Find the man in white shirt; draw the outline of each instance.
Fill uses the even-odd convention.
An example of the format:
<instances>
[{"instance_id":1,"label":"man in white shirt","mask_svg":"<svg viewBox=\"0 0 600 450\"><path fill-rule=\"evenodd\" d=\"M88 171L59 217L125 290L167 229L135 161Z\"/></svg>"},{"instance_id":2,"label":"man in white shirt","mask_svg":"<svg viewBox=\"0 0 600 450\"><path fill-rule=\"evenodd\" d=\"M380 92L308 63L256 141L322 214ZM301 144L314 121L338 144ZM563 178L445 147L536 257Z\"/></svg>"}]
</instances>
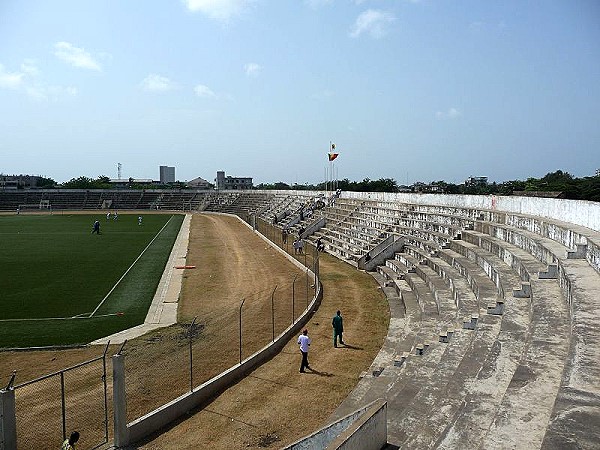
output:
<instances>
[{"instance_id":1,"label":"man in white shirt","mask_svg":"<svg viewBox=\"0 0 600 450\"><path fill-rule=\"evenodd\" d=\"M308 336L308 332L305 328L302 333L299 337L297 341L300 347L300 350L302 354L302 360L300 368L300 372L303 373L305 372L304 368L310 369L308 361L308 352L311 340Z\"/></svg>"}]
</instances>

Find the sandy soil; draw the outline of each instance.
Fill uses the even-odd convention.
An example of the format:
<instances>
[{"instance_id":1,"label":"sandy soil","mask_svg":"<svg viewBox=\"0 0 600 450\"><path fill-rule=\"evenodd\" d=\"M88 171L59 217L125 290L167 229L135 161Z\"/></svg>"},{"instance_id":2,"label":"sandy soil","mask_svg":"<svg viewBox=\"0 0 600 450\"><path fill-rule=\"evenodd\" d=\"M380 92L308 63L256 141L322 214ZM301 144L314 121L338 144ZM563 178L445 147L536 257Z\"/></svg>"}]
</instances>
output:
<instances>
[{"instance_id":1,"label":"sandy soil","mask_svg":"<svg viewBox=\"0 0 600 450\"><path fill-rule=\"evenodd\" d=\"M193 384L197 385L236 363L239 358L239 305L245 297L242 318L243 337L242 342L243 357L247 356L270 341L273 331L271 305L275 306L275 334L281 332L306 305L307 285L309 297L313 294L304 274L236 219L212 215L195 215L192 222L187 263L198 268L186 271L180 302L180 324L151 333L127 343L125 348L127 373L128 415L131 420L184 392L189 388L189 339L191 335L194 359ZM295 342L289 343L282 353L220 396L207 407L132 448L158 449L169 448L278 448L307 434L324 425L327 418L357 383L360 373L367 369L383 343L389 319L387 303L371 277L327 255L321 255L321 276L325 295L321 307L308 326L313 341L309 358L314 371L303 374L298 373L300 355ZM80 362L102 353L103 348L91 347L66 351L12 352L0 353L0 384L4 384L13 369L18 370L18 383ZM332 344L331 319L337 309L341 309L344 320L346 348L334 349ZM79 397L84 401L88 383L81 383ZM190 331L189 324L195 316L198 326ZM55 443L44 445L38 440L38 448L53 448Z\"/></svg>"}]
</instances>

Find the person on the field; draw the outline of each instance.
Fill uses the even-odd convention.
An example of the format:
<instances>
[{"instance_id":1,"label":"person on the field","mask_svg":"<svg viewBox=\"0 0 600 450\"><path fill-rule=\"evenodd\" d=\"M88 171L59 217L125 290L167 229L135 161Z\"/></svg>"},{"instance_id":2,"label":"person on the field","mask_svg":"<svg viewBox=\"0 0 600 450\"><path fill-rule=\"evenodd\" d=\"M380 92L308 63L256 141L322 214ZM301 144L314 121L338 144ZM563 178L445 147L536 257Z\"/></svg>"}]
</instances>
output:
<instances>
[{"instance_id":1,"label":"person on the field","mask_svg":"<svg viewBox=\"0 0 600 450\"><path fill-rule=\"evenodd\" d=\"M332 321L333 333L333 341L334 347L337 347L337 339L339 335L339 342L341 345L345 345L343 341L342 335L343 331L343 321L340 310L338 310Z\"/></svg>"},{"instance_id":2,"label":"person on the field","mask_svg":"<svg viewBox=\"0 0 600 450\"><path fill-rule=\"evenodd\" d=\"M61 450L75 450L75 445L78 441L80 436L79 432L75 431L73 432L72 432L69 438L64 441L61 447Z\"/></svg>"},{"instance_id":3,"label":"person on the field","mask_svg":"<svg viewBox=\"0 0 600 450\"><path fill-rule=\"evenodd\" d=\"M308 336L308 332L305 328L302 333L299 337L297 342L298 342L302 356L302 359L300 368L300 372L303 373L305 372L305 368L310 370L308 359L308 355L309 347L311 343L311 339Z\"/></svg>"},{"instance_id":4,"label":"person on the field","mask_svg":"<svg viewBox=\"0 0 600 450\"><path fill-rule=\"evenodd\" d=\"M113 216L113 220L116 220L114 221L118 220L118 214L116 210L115 211Z\"/></svg>"},{"instance_id":5,"label":"person on the field","mask_svg":"<svg viewBox=\"0 0 600 450\"><path fill-rule=\"evenodd\" d=\"M110 214L111 216L110 212L111 211L107 212L106 219L107 221L110 220Z\"/></svg>"},{"instance_id":6,"label":"person on the field","mask_svg":"<svg viewBox=\"0 0 600 450\"><path fill-rule=\"evenodd\" d=\"M100 234L100 222L97 220L96 220L93 225L93 227L92 234L97 233L95 234Z\"/></svg>"},{"instance_id":7,"label":"person on the field","mask_svg":"<svg viewBox=\"0 0 600 450\"><path fill-rule=\"evenodd\" d=\"M142 225L142 216L138 216L138 224L139 226Z\"/></svg>"}]
</instances>

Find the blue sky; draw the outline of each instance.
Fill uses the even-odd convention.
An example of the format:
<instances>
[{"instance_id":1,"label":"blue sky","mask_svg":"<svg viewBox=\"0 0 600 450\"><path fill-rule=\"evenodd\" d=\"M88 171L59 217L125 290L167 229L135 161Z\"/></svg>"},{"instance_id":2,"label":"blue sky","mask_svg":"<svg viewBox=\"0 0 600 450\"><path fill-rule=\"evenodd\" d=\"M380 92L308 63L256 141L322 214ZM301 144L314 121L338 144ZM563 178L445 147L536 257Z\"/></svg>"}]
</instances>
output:
<instances>
[{"instance_id":1,"label":"blue sky","mask_svg":"<svg viewBox=\"0 0 600 450\"><path fill-rule=\"evenodd\" d=\"M360 0L303 0L69 1L1 0L0 9L0 172L42 174L63 182L79 175L117 177L117 163L123 163L123 177L158 178L158 165L176 166L176 179L187 180L200 176L212 181L218 169L234 176L252 176L256 182L316 183L323 180L330 140L336 143L340 155L335 164L339 177L356 180L392 177L400 183L439 180L460 182L469 176L486 176L495 181L538 177L561 168L577 176L591 176L600 166L600 2L593 0L534 1Z\"/></svg>"}]
</instances>

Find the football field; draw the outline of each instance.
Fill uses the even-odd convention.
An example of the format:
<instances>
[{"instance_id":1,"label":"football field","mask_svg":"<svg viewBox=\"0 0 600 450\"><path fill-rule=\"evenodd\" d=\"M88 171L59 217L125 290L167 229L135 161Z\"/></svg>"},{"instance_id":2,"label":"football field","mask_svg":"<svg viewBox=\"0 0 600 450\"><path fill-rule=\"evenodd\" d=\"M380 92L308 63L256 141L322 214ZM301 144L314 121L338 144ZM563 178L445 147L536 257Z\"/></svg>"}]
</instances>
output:
<instances>
[{"instance_id":1,"label":"football field","mask_svg":"<svg viewBox=\"0 0 600 450\"><path fill-rule=\"evenodd\" d=\"M143 322L183 219L184 215L149 214L143 216L142 223L138 225L138 214L121 214L116 221L101 214L33 215L0 216L0 348L79 344L87 342L139 324ZM95 220L100 221L100 234L92 234L92 226Z\"/></svg>"}]
</instances>

